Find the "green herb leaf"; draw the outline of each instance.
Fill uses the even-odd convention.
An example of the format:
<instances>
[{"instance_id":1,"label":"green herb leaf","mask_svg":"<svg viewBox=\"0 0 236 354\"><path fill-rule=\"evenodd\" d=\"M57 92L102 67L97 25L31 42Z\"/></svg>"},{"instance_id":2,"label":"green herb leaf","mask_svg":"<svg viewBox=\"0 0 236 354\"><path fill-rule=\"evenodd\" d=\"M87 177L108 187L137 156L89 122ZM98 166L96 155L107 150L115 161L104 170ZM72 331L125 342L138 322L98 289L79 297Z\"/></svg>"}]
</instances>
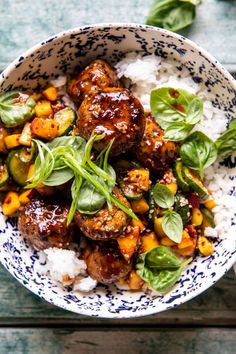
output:
<instances>
[{"instance_id":1,"label":"green herb leaf","mask_svg":"<svg viewBox=\"0 0 236 354\"><path fill-rule=\"evenodd\" d=\"M146 23L149 25L155 26L167 29L175 32L183 28L184 28L192 23L195 17L195 12L196 6L201 2L197 0L155 0L153 4L150 9L148 17Z\"/></svg>"},{"instance_id":2,"label":"green herb leaf","mask_svg":"<svg viewBox=\"0 0 236 354\"><path fill-rule=\"evenodd\" d=\"M177 122L171 124L165 129L165 133L164 138L165 139L169 141L181 141L185 139L189 134L193 128L195 126L184 122Z\"/></svg>"},{"instance_id":3,"label":"green herb leaf","mask_svg":"<svg viewBox=\"0 0 236 354\"><path fill-rule=\"evenodd\" d=\"M147 267L158 269L158 270L165 269L175 269L180 267L181 263L180 259L168 248L164 246L160 246L155 248L151 251L146 254L146 259L145 259Z\"/></svg>"},{"instance_id":4,"label":"green herb leaf","mask_svg":"<svg viewBox=\"0 0 236 354\"><path fill-rule=\"evenodd\" d=\"M63 184L67 182L73 178L74 177L74 173L68 168L64 168L59 170L54 170L46 180L45 179L43 184L49 186L58 186Z\"/></svg>"},{"instance_id":5,"label":"green herb leaf","mask_svg":"<svg viewBox=\"0 0 236 354\"><path fill-rule=\"evenodd\" d=\"M183 228L183 223L182 219L180 215L174 211L171 210L166 212L163 218L162 225L163 230L168 237L173 241L177 243L180 243L182 238Z\"/></svg>"},{"instance_id":6,"label":"green herb leaf","mask_svg":"<svg viewBox=\"0 0 236 354\"><path fill-rule=\"evenodd\" d=\"M2 121L6 127L15 127L24 123L30 119L33 116L36 103L33 98L26 94L23 94L17 91L11 91L13 92L8 92L0 96L0 117Z\"/></svg>"},{"instance_id":7,"label":"green herb leaf","mask_svg":"<svg viewBox=\"0 0 236 354\"><path fill-rule=\"evenodd\" d=\"M189 221L191 217L189 205L189 203L186 197L181 193L177 193L175 197L175 202L174 211L178 213L181 217L184 225L186 225Z\"/></svg>"},{"instance_id":8,"label":"green herb leaf","mask_svg":"<svg viewBox=\"0 0 236 354\"><path fill-rule=\"evenodd\" d=\"M229 127L229 129L236 129L236 119L234 119L230 122Z\"/></svg>"},{"instance_id":9,"label":"green herb leaf","mask_svg":"<svg viewBox=\"0 0 236 354\"><path fill-rule=\"evenodd\" d=\"M137 274L155 290L159 292L165 292L171 288L180 278L183 267L193 259L189 259L182 263L178 257L168 248L163 246L152 249L152 250L141 255L136 265Z\"/></svg>"},{"instance_id":10,"label":"green herb leaf","mask_svg":"<svg viewBox=\"0 0 236 354\"><path fill-rule=\"evenodd\" d=\"M192 169L199 171L201 179L203 177L203 172L204 168L208 167L216 160L217 156L217 149L215 143L209 138L201 132L197 131L188 136L188 137L183 143L180 149L180 156L184 165Z\"/></svg>"},{"instance_id":11,"label":"green herb leaf","mask_svg":"<svg viewBox=\"0 0 236 354\"><path fill-rule=\"evenodd\" d=\"M236 122L235 124L236 120L234 120L229 127L231 127L223 133L216 141L215 143L218 151L218 155L222 158L226 158L236 151Z\"/></svg>"},{"instance_id":12,"label":"green herb leaf","mask_svg":"<svg viewBox=\"0 0 236 354\"><path fill-rule=\"evenodd\" d=\"M180 127L182 122L183 130L191 131L194 125L200 121L203 111L203 103L199 97L182 89L177 88L177 89L169 87L163 87L153 90L152 89L150 100L151 110L157 122L161 127L163 129L167 129L171 126L172 131L174 127L174 124L178 124L178 130L181 131Z\"/></svg>"},{"instance_id":13,"label":"green herb leaf","mask_svg":"<svg viewBox=\"0 0 236 354\"><path fill-rule=\"evenodd\" d=\"M154 186L153 191L153 196L155 203L159 206L163 208L167 208L167 209L173 206L174 202L174 196L166 186L159 183L158 183Z\"/></svg>"}]
</instances>

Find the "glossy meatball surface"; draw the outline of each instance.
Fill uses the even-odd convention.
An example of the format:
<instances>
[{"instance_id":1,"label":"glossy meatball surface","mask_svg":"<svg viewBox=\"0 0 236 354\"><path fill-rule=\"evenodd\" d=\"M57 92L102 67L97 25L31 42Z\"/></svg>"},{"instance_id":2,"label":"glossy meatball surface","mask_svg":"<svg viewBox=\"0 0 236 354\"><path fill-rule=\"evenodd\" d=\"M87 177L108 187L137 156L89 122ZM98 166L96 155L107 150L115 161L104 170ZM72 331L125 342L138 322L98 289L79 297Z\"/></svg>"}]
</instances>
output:
<instances>
[{"instance_id":1,"label":"glossy meatball surface","mask_svg":"<svg viewBox=\"0 0 236 354\"><path fill-rule=\"evenodd\" d=\"M133 151L139 161L145 166L153 170L160 170L165 168L178 157L178 146L175 142L167 141L163 138L164 132L156 122L154 118L150 113L146 117L144 133L142 139L138 148Z\"/></svg>"},{"instance_id":2,"label":"glossy meatball surface","mask_svg":"<svg viewBox=\"0 0 236 354\"><path fill-rule=\"evenodd\" d=\"M75 102L81 103L88 93L109 87L119 87L120 85L117 75L114 69L103 60L94 60L82 71L68 82L67 91L68 93Z\"/></svg>"},{"instance_id":3,"label":"glossy meatball surface","mask_svg":"<svg viewBox=\"0 0 236 354\"><path fill-rule=\"evenodd\" d=\"M122 234L126 229L130 221L130 217L124 212L113 205L110 212L106 204L99 212L94 215L89 215L83 214L77 211L75 214L75 220L78 226L84 235L94 240L101 241L105 241L116 238ZM121 194L116 187L114 193L117 198L128 207L130 206L128 202L125 197Z\"/></svg>"},{"instance_id":4,"label":"glossy meatball surface","mask_svg":"<svg viewBox=\"0 0 236 354\"><path fill-rule=\"evenodd\" d=\"M132 264L125 261L118 248L116 242L101 242L103 243L98 243L92 247L92 249L86 254L85 261L87 265L87 269L88 273L91 277L99 282L104 284L108 284L117 281L122 278L128 275L132 268Z\"/></svg>"},{"instance_id":5,"label":"glossy meatball surface","mask_svg":"<svg viewBox=\"0 0 236 354\"><path fill-rule=\"evenodd\" d=\"M89 94L84 100L79 108L77 125L81 136L88 140L93 131L97 134L105 134L104 139L94 144L95 148L100 151L114 138L116 138L111 149L111 155L118 155L127 151L139 143L143 134L145 123L144 109L138 99L134 97L132 93L128 89L120 88L107 88L107 89Z\"/></svg>"},{"instance_id":6,"label":"glossy meatball surface","mask_svg":"<svg viewBox=\"0 0 236 354\"><path fill-rule=\"evenodd\" d=\"M42 250L50 247L67 248L72 240L74 231L75 224L73 222L67 227L67 219L69 208L67 205L61 202L52 202L46 199L32 199L29 203L22 207L19 213L18 226L20 233L38 250Z\"/></svg>"}]
</instances>

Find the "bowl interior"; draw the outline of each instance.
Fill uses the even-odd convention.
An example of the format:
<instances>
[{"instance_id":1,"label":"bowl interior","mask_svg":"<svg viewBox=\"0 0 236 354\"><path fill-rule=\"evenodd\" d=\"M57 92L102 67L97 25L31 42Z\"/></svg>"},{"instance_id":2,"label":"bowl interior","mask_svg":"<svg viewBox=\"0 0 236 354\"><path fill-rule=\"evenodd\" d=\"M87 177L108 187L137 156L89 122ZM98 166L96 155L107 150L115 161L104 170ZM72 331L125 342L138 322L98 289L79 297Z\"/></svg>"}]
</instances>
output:
<instances>
[{"instance_id":1,"label":"bowl interior","mask_svg":"<svg viewBox=\"0 0 236 354\"><path fill-rule=\"evenodd\" d=\"M71 30L48 39L30 50L20 57L3 72L0 82L1 91L11 90L16 88L33 90L45 85L48 81L62 74L70 74L77 68L82 67L95 58L107 59L110 63L114 63L123 57L125 53L132 51L142 52L146 54L154 54L165 59L170 59L178 63L180 72L182 66L187 68L194 81L206 89L214 105L223 111L229 120L236 115L236 96L235 85L232 78L220 64L203 50L184 38L166 31L145 26L117 24L118 25L100 25ZM37 272L35 265L38 259L37 253L26 243L18 232L16 220L5 218L1 214L0 225L0 259L3 265L24 285L36 294L50 302L68 310L83 314L101 317L131 317L147 315L165 310L180 304L199 294L218 280L231 266L236 259L236 246L234 242L221 241L216 246L216 251L212 256L205 258L198 257L189 265L187 270L173 290L163 296L152 296L137 292L131 292L118 289L114 286L110 287L102 286L88 294L69 293L53 282L46 276ZM232 161L226 165L230 172L230 176L236 177L236 163ZM229 187L228 194L232 193Z\"/></svg>"}]
</instances>

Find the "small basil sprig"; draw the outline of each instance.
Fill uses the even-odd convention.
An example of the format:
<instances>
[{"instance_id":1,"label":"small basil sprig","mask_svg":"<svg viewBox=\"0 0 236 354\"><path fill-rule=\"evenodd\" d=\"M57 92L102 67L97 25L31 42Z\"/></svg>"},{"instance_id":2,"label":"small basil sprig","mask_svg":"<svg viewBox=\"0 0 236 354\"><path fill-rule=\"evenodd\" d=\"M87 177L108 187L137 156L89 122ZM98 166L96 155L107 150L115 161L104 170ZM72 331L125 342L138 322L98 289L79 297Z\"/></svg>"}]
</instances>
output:
<instances>
[{"instance_id":1,"label":"small basil sprig","mask_svg":"<svg viewBox=\"0 0 236 354\"><path fill-rule=\"evenodd\" d=\"M33 98L26 94L23 94L17 91L13 91L0 95L0 117L2 121L6 127L15 127L21 125L27 121L33 116L36 103Z\"/></svg>"},{"instance_id":2,"label":"small basil sprig","mask_svg":"<svg viewBox=\"0 0 236 354\"><path fill-rule=\"evenodd\" d=\"M211 139L201 132L197 131L190 135L185 140L181 146L180 151L180 156L184 165L189 167L192 169L199 171L200 177L203 178L203 170L210 165L216 160L217 156L217 149L215 143Z\"/></svg>"},{"instance_id":3,"label":"small basil sprig","mask_svg":"<svg viewBox=\"0 0 236 354\"><path fill-rule=\"evenodd\" d=\"M218 154L221 158L225 158L229 157L232 153L236 151L236 119L235 119L230 122L229 127L216 141L215 143L217 148Z\"/></svg>"},{"instance_id":4,"label":"small basil sprig","mask_svg":"<svg viewBox=\"0 0 236 354\"><path fill-rule=\"evenodd\" d=\"M72 220L76 210L88 214L93 214L101 209L106 201L109 209L111 209L112 203L136 220L137 218L133 211L116 198L112 193L115 183L116 176L114 170L108 163L108 156L112 143L110 143L99 159L99 166L91 160L90 155L93 142L102 139L105 135L100 135L96 136L92 135L87 144L83 138L74 136L66 137L60 137L55 139L51 142L46 144L38 140L34 140L38 148L38 155L35 164L35 172L26 188L33 188L40 184L56 185L60 185L68 181L69 179L74 178L71 189L72 197L72 202L67 221L68 225Z\"/></svg>"},{"instance_id":5,"label":"small basil sprig","mask_svg":"<svg viewBox=\"0 0 236 354\"><path fill-rule=\"evenodd\" d=\"M149 25L155 26L167 29L175 32L183 28L184 28L192 23L195 17L196 10L196 6L202 2L199 0L155 0L150 9L148 17L146 23Z\"/></svg>"},{"instance_id":6,"label":"small basil sprig","mask_svg":"<svg viewBox=\"0 0 236 354\"><path fill-rule=\"evenodd\" d=\"M185 139L193 128L200 120L203 113L203 103L201 99L197 96L186 91L187 90L173 88L169 87L164 87L152 90L150 99L151 111L160 127L165 130L165 134L164 138L168 140L176 141L180 141Z\"/></svg>"},{"instance_id":7,"label":"small basil sprig","mask_svg":"<svg viewBox=\"0 0 236 354\"><path fill-rule=\"evenodd\" d=\"M159 246L141 255L136 265L137 274L155 290L159 292L164 292L171 288L176 282L180 278L183 267L193 259L189 259L182 263L178 257L168 248L164 246Z\"/></svg>"},{"instance_id":8,"label":"small basil sprig","mask_svg":"<svg viewBox=\"0 0 236 354\"><path fill-rule=\"evenodd\" d=\"M177 243L181 242L183 230L183 222L181 216L176 212L172 208L174 204L175 200L174 196L166 186L158 183L153 187L153 197L156 204L162 208L167 209L164 213L162 222L162 226L163 230L168 237L173 241Z\"/></svg>"}]
</instances>

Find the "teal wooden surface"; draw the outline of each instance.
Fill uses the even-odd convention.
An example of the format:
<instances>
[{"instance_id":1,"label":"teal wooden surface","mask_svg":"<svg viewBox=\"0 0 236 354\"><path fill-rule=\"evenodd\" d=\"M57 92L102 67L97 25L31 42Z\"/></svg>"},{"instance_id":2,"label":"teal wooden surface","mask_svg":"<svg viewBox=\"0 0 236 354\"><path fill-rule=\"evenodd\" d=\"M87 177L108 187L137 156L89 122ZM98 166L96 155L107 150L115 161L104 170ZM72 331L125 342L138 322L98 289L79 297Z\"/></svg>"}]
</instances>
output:
<instances>
[{"instance_id":1,"label":"teal wooden surface","mask_svg":"<svg viewBox=\"0 0 236 354\"><path fill-rule=\"evenodd\" d=\"M77 315L52 306L33 294L22 286L0 265L0 354L40 354L107 353L120 353L124 351L130 354L136 353L195 354L230 354L235 352L236 304L235 276L232 270L212 287L196 298L172 310L148 317L128 320L114 320L98 319ZM33 1L29 0L0 0L0 70L4 69L11 61L33 45L51 35L70 28L100 22L133 22L144 23L149 7L153 0L78 0L62 1L50 0ZM198 9L196 19L192 26L181 32L206 49L232 72L236 72L236 0L206 0Z\"/></svg>"},{"instance_id":2,"label":"teal wooden surface","mask_svg":"<svg viewBox=\"0 0 236 354\"><path fill-rule=\"evenodd\" d=\"M128 354L174 354L190 354L194 353L199 354L232 354L236 352L231 349L235 348L235 343L236 329L217 329L211 328L207 330L198 328L192 329L186 328L180 329L166 328L158 329L148 328L141 330L132 328L115 331L108 328L102 328L96 331L93 329L89 331L85 329L81 330L65 328L63 329L10 329L7 333L0 329L0 352L10 354L94 354L98 353L113 354L127 353Z\"/></svg>"},{"instance_id":3,"label":"teal wooden surface","mask_svg":"<svg viewBox=\"0 0 236 354\"><path fill-rule=\"evenodd\" d=\"M51 35L70 28L100 22L129 22L144 23L148 12L149 7L153 0L86 0L72 0L68 1L64 0L43 0L39 1L25 0L0 0L0 69L4 69L9 63L24 51L33 45ZM236 69L236 42L235 38L236 24L236 0L205 0L203 4L198 7L196 20L190 27L183 31L184 36L185 35L206 49L231 71Z\"/></svg>"}]
</instances>

